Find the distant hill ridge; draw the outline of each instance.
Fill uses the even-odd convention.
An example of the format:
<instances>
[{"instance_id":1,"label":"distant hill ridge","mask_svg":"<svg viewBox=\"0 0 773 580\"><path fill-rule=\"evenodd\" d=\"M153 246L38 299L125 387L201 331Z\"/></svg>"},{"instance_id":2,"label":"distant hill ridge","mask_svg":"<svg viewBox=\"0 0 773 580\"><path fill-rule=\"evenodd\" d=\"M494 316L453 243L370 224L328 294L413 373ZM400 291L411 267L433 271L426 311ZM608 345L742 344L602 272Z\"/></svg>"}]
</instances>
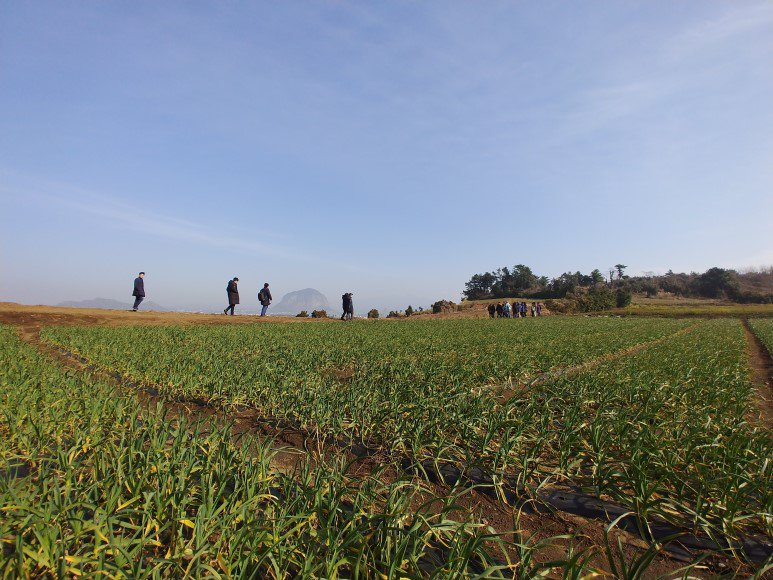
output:
<instances>
[{"instance_id":1,"label":"distant hill ridge","mask_svg":"<svg viewBox=\"0 0 773 580\"><path fill-rule=\"evenodd\" d=\"M330 310L330 305L328 300L322 293L315 289L310 288L300 290L288 293L283 296L279 303L272 307L273 314L297 314L304 310L310 313L314 310Z\"/></svg>"},{"instance_id":2,"label":"distant hill ridge","mask_svg":"<svg viewBox=\"0 0 773 580\"><path fill-rule=\"evenodd\" d=\"M108 309L119 310L127 310L132 308L133 303L123 302L114 299L98 298L80 301L67 301L56 304L60 307L81 308ZM140 308L144 310L151 310L164 312L168 312L169 310L158 304L152 301L146 301L141 304Z\"/></svg>"}]
</instances>

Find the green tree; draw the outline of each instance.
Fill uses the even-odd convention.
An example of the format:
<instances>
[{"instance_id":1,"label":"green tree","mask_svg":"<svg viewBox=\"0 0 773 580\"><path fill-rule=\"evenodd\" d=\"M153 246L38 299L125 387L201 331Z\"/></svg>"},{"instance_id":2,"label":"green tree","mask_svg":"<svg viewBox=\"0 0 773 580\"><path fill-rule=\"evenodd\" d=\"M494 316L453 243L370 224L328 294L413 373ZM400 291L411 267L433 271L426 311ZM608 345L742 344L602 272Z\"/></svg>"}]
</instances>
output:
<instances>
[{"instance_id":1,"label":"green tree","mask_svg":"<svg viewBox=\"0 0 773 580\"><path fill-rule=\"evenodd\" d=\"M617 273L617 279L620 280L624 277L623 276L624 270L628 267L625 265L621 264L617 264L613 267L616 269Z\"/></svg>"},{"instance_id":2,"label":"green tree","mask_svg":"<svg viewBox=\"0 0 773 580\"><path fill-rule=\"evenodd\" d=\"M622 288L618 288L615 298L616 300L616 306L619 308L624 308L630 305L632 299L632 295L630 290Z\"/></svg>"},{"instance_id":3,"label":"green tree","mask_svg":"<svg viewBox=\"0 0 773 580\"><path fill-rule=\"evenodd\" d=\"M696 282L697 289L700 295L711 298L720 298L734 293L737 289L738 285L735 279L735 271L714 267L699 276Z\"/></svg>"},{"instance_id":4,"label":"green tree","mask_svg":"<svg viewBox=\"0 0 773 580\"><path fill-rule=\"evenodd\" d=\"M493 273L487 272L483 274L475 274L465 285L464 295L467 299L472 300L483 298L490 296L492 292L492 287L497 280L497 276Z\"/></svg>"}]
</instances>

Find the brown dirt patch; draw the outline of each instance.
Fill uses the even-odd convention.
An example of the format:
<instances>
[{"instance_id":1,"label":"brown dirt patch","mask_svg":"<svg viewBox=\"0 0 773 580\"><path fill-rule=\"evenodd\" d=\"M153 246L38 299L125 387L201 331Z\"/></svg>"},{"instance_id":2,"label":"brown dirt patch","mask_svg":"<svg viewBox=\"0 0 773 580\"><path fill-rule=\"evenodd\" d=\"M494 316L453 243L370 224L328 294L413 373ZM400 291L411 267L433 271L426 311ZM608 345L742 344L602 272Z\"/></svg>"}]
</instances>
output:
<instances>
[{"instance_id":1,"label":"brown dirt patch","mask_svg":"<svg viewBox=\"0 0 773 580\"><path fill-rule=\"evenodd\" d=\"M319 323L319 320L280 316L262 317L255 315L244 315L228 316L221 314L208 314L144 311L135 312L119 310L70 308L47 306L31 306L5 302L0 302L0 324L35 326L123 326L151 325L227 324L287 323Z\"/></svg>"}]
</instances>

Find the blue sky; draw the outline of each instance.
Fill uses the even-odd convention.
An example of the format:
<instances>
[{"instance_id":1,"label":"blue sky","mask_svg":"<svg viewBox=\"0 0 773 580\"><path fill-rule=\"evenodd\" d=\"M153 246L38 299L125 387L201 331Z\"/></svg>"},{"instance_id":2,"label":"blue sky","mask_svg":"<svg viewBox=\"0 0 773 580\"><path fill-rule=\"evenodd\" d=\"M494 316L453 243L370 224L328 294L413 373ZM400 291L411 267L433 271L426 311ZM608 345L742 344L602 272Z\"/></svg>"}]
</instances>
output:
<instances>
[{"instance_id":1,"label":"blue sky","mask_svg":"<svg viewBox=\"0 0 773 580\"><path fill-rule=\"evenodd\" d=\"M318 288L336 304L342 291L354 291L356 308L428 305L438 298L456 298L472 273L523 262L546 276L625 263L631 272L773 265L773 2L634 2L313 2L249 3L197 2L5 2L0 10L0 297L30 304L103 297L127 300L136 271L146 270L148 297L168 307L219 306L228 277L240 276L243 302L251 302L263 281L270 281L276 296L308 286Z\"/></svg>"}]
</instances>

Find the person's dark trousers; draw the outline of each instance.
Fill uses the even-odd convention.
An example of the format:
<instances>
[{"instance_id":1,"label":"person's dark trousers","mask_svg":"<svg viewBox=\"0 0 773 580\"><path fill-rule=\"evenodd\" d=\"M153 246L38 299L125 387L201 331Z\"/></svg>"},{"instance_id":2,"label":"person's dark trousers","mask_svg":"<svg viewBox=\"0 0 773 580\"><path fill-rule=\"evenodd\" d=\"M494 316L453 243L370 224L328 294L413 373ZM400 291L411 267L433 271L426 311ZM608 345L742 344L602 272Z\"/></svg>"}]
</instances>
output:
<instances>
[{"instance_id":1,"label":"person's dark trousers","mask_svg":"<svg viewBox=\"0 0 773 580\"><path fill-rule=\"evenodd\" d=\"M229 309L232 316L234 313L235 305L232 304L228 306L224 311L225 314L228 314Z\"/></svg>"},{"instance_id":2,"label":"person's dark trousers","mask_svg":"<svg viewBox=\"0 0 773 580\"><path fill-rule=\"evenodd\" d=\"M268 305L263 305L261 311L261 317L266 316L267 308L268 310Z\"/></svg>"},{"instance_id":3,"label":"person's dark trousers","mask_svg":"<svg viewBox=\"0 0 773 580\"><path fill-rule=\"evenodd\" d=\"M135 298L134 304L132 309L135 310L137 310L139 306L142 302L144 299L144 297L138 297L140 296L136 297Z\"/></svg>"}]
</instances>

